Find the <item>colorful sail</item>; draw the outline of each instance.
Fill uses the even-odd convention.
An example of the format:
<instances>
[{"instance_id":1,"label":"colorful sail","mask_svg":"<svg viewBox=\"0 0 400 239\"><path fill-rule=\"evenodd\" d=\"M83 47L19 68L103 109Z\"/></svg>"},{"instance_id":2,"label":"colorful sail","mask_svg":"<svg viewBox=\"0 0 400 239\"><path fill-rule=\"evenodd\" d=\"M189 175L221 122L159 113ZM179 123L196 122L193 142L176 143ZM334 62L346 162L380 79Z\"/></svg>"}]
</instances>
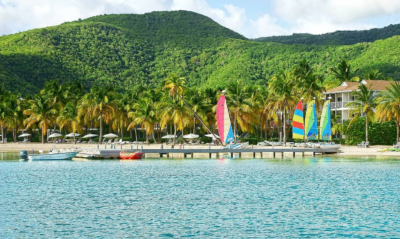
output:
<instances>
[{"instance_id":1,"label":"colorful sail","mask_svg":"<svg viewBox=\"0 0 400 239\"><path fill-rule=\"evenodd\" d=\"M223 144L227 144L230 142L234 141L234 136L233 132L229 115L228 108L226 102L225 95L222 95L218 100L216 113L218 130L220 138Z\"/></svg>"},{"instance_id":2,"label":"colorful sail","mask_svg":"<svg viewBox=\"0 0 400 239\"><path fill-rule=\"evenodd\" d=\"M323 108L321 116L320 129L320 139L323 140L330 140L332 139L331 130L331 117L330 100L327 100L324 105Z\"/></svg>"},{"instance_id":3,"label":"colorful sail","mask_svg":"<svg viewBox=\"0 0 400 239\"><path fill-rule=\"evenodd\" d=\"M304 119L303 112L303 104L302 99L297 105L294 113L293 122L293 139L304 139L304 128L303 117Z\"/></svg>"},{"instance_id":4,"label":"colorful sail","mask_svg":"<svg viewBox=\"0 0 400 239\"><path fill-rule=\"evenodd\" d=\"M317 140L318 135L317 118L315 101L312 101L308 103L308 104L305 121L306 137L309 140Z\"/></svg>"}]
</instances>

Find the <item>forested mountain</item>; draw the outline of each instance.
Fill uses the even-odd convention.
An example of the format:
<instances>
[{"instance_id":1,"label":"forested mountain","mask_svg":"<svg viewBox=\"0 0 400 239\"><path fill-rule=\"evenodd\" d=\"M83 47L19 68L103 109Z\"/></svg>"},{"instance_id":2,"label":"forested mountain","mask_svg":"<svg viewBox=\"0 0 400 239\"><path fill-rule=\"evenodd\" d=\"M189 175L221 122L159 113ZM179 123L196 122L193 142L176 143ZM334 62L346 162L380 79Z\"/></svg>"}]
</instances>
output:
<instances>
[{"instance_id":1,"label":"forested mountain","mask_svg":"<svg viewBox=\"0 0 400 239\"><path fill-rule=\"evenodd\" d=\"M389 38L396 35L400 35L400 24L395 24L379 29L377 28L368 30L354 31L336 31L332 33L328 33L319 35L307 34L308 33L295 34L288 36L280 36L262 37L253 40L260 42L277 42L287 44L296 44L319 45L350 45L363 42L375 42L373 41Z\"/></svg>"},{"instance_id":2,"label":"forested mountain","mask_svg":"<svg viewBox=\"0 0 400 239\"><path fill-rule=\"evenodd\" d=\"M332 76L328 74L328 68L336 65L344 59L360 70L361 74L372 69L381 71L387 77L400 78L400 35L374 42L343 46L333 45L316 45L286 44L271 42L258 42L246 39L241 35L219 25L212 20L199 14L185 11L174 12L156 12L140 15L131 14L113 15L104 15L62 24L58 26L32 30L7 36L0 37L0 81L6 88L24 93L38 92L48 80L58 79L62 82L73 80L81 80L87 88L95 84L114 84L118 90L128 90L138 84L150 87L161 84L167 75L172 72L185 77L189 86L197 85L203 87L223 87L231 80L242 79L247 83L265 84L276 73L282 70L287 70L302 59L306 59L315 68L316 72L331 81Z\"/></svg>"}]
</instances>

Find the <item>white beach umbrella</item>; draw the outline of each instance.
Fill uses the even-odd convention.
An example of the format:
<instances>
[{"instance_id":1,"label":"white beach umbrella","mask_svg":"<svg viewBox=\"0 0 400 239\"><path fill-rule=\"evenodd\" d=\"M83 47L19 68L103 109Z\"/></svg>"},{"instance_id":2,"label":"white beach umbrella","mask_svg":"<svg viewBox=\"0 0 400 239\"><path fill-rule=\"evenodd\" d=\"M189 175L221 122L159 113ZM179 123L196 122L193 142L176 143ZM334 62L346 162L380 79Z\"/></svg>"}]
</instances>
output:
<instances>
[{"instance_id":1,"label":"white beach umbrella","mask_svg":"<svg viewBox=\"0 0 400 239\"><path fill-rule=\"evenodd\" d=\"M19 137L27 137L31 135L32 134L26 133L24 133L18 136Z\"/></svg>"},{"instance_id":2,"label":"white beach umbrella","mask_svg":"<svg viewBox=\"0 0 400 239\"><path fill-rule=\"evenodd\" d=\"M214 138L217 137L215 138L220 138L217 134L212 135L214 134L207 134L205 136L207 137ZM215 135L215 137L213 136Z\"/></svg>"},{"instance_id":3,"label":"white beach umbrella","mask_svg":"<svg viewBox=\"0 0 400 239\"><path fill-rule=\"evenodd\" d=\"M170 139L174 138L174 135L166 134L168 135L163 136L162 139Z\"/></svg>"},{"instance_id":4,"label":"white beach umbrella","mask_svg":"<svg viewBox=\"0 0 400 239\"><path fill-rule=\"evenodd\" d=\"M107 138L113 138L120 137L118 135L111 133L105 135L102 137Z\"/></svg>"},{"instance_id":5,"label":"white beach umbrella","mask_svg":"<svg viewBox=\"0 0 400 239\"><path fill-rule=\"evenodd\" d=\"M186 134L188 135L184 135L183 138L188 139L192 139L199 138L199 135L195 134Z\"/></svg>"},{"instance_id":6,"label":"white beach umbrella","mask_svg":"<svg viewBox=\"0 0 400 239\"><path fill-rule=\"evenodd\" d=\"M64 137L74 137L74 133L69 133L71 134L68 134ZM75 133L75 137L80 136L80 134L79 133Z\"/></svg>"},{"instance_id":7,"label":"white beach umbrella","mask_svg":"<svg viewBox=\"0 0 400 239\"><path fill-rule=\"evenodd\" d=\"M82 137L83 138L89 138L96 137L99 135L95 134L88 134Z\"/></svg>"},{"instance_id":8,"label":"white beach umbrella","mask_svg":"<svg viewBox=\"0 0 400 239\"><path fill-rule=\"evenodd\" d=\"M63 135L58 133L54 133L48 136L50 137L47 138L55 138L60 137Z\"/></svg>"}]
</instances>

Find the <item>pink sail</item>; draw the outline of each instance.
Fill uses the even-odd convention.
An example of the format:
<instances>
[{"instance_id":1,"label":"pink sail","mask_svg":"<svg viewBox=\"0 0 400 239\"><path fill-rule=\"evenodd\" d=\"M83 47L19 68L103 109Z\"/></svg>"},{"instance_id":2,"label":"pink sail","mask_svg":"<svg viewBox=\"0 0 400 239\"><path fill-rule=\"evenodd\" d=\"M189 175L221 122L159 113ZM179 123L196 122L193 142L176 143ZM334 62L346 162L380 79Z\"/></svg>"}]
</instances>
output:
<instances>
[{"instance_id":1,"label":"pink sail","mask_svg":"<svg viewBox=\"0 0 400 239\"><path fill-rule=\"evenodd\" d=\"M226 144L233 141L234 139L232 128L227 105L225 95L221 95L221 96L218 101L216 113L218 130L220 138L222 143Z\"/></svg>"}]
</instances>

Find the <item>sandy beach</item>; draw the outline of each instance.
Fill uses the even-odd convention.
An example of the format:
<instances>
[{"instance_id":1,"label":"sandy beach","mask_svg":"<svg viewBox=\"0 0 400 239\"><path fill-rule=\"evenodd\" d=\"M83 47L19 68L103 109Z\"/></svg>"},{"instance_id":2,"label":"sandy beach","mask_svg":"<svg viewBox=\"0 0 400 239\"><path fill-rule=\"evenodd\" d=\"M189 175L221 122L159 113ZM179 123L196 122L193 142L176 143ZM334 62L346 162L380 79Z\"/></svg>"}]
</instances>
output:
<instances>
[{"instance_id":1,"label":"sandy beach","mask_svg":"<svg viewBox=\"0 0 400 239\"><path fill-rule=\"evenodd\" d=\"M102 149L106 148L109 149L111 145L83 144L53 144L45 143L47 144L35 143L20 144L16 143L7 143L5 144L0 144L0 152L18 152L22 150L26 150L30 152L33 150L36 152L39 150L43 150L45 152L55 148L60 149L73 148L77 148L82 150L87 149L93 149L98 147ZM339 157L344 156L364 157L367 156L387 156L400 157L400 152L392 152L388 151L384 152L378 152L382 149L388 148L391 146L379 145L375 145L368 148L361 148L354 146L342 146L340 153L336 154L330 154L329 156ZM162 144L149 144L137 145L125 144L123 145L116 145L115 148L120 149L140 149L143 147L143 149L150 149L161 148L161 145ZM185 145L182 147L187 149L192 148L201 148L205 149L209 147L208 145ZM249 153L247 154L243 154L242 157L247 158L251 158L253 154ZM271 148L264 146L254 146L254 148ZM163 144L162 147L165 148L171 148L171 146ZM266 153L264 157L268 158L273 156ZM212 148L219 148L222 146L209 146ZM175 145L175 149L183 146ZM291 156L291 152L284 156ZM315 156L321 156L319 153ZM256 157L260 157L257 154Z\"/></svg>"}]
</instances>

